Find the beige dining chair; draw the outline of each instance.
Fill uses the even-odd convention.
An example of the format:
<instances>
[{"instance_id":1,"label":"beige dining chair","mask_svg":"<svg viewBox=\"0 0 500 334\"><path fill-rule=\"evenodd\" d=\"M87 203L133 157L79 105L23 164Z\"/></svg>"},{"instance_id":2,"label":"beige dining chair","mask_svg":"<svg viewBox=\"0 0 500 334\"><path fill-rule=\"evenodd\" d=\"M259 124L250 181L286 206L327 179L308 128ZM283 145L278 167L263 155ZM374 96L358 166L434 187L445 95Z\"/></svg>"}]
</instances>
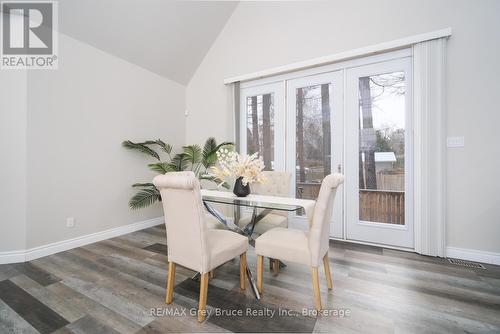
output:
<instances>
[{"instance_id":1,"label":"beige dining chair","mask_svg":"<svg viewBox=\"0 0 500 334\"><path fill-rule=\"evenodd\" d=\"M289 197L290 191L291 174L287 172L275 171L264 171L263 174L267 180L262 183L254 183L250 186L252 194L270 196ZM288 216L289 212L285 211L279 211L275 210L265 216L255 225L254 232L258 234L262 234L271 229L277 227L288 227ZM238 223L239 227L244 227L251 221L251 217L242 217Z\"/></svg>"},{"instance_id":2,"label":"beige dining chair","mask_svg":"<svg viewBox=\"0 0 500 334\"><path fill-rule=\"evenodd\" d=\"M243 236L230 231L207 228L201 195L199 181L193 172L173 172L157 176L153 180L154 185L158 188L161 194L166 226L168 255L168 272L166 298L166 303L170 304L173 299L173 289L175 281L176 264L201 273L198 315L198 321L202 322L205 318L209 275L209 271L240 255L240 288L245 290L246 272L246 253L249 241Z\"/></svg>"},{"instance_id":3,"label":"beige dining chair","mask_svg":"<svg viewBox=\"0 0 500 334\"><path fill-rule=\"evenodd\" d=\"M322 309L320 293L318 270L319 264L323 261L327 284L329 290L333 288L333 284L331 276L328 256L329 244L329 229L335 195L338 186L343 183L344 177L340 174L330 174L323 179L308 231L304 231L284 228L273 228L256 239L255 247L255 251L257 255L257 287L260 293L263 294L263 257L268 257L285 261L293 262L309 266L311 270L315 304L317 311Z\"/></svg>"}]
</instances>

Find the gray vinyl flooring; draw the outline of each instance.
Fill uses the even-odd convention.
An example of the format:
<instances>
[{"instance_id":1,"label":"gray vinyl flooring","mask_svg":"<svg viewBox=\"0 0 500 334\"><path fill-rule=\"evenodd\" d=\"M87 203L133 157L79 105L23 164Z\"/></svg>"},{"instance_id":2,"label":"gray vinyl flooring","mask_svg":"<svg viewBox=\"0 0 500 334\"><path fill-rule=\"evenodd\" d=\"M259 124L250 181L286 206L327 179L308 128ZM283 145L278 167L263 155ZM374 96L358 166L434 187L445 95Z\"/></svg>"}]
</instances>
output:
<instances>
[{"instance_id":1,"label":"gray vinyl flooring","mask_svg":"<svg viewBox=\"0 0 500 334\"><path fill-rule=\"evenodd\" d=\"M237 259L216 269L215 277L209 281L208 308L212 314L200 325L191 313L197 307L198 283L190 278L194 272L178 267L173 304L166 306L164 300L167 265L165 229L159 226L35 260L27 263L0 266L0 333L156 333L179 332L322 332L349 333L500 333L500 267L487 265L485 269L469 269L452 265L445 260L375 247L349 244L335 241L331 243L330 258L334 284L334 290L328 292L321 268L321 296L327 314L316 316L308 311L314 308L309 268L290 263L275 277L265 265L264 296L259 302L254 299L249 288L244 292L239 289L239 272ZM256 257L251 249L248 255L248 262L255 273Z\"/></svg>"}]
</instances>

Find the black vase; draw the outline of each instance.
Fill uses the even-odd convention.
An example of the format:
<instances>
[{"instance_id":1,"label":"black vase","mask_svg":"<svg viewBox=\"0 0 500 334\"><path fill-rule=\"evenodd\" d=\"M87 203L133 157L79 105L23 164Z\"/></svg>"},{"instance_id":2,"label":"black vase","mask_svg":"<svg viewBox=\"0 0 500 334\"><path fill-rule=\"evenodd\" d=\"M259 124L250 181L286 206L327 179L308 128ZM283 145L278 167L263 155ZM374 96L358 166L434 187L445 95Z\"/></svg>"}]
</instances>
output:
<instances>
[{"instance_id":1,"label":"black vase","mask_svg":"<svg viewBox=\"0 0 500 334\"><path fill-rule=\"evenodd\" d=\"M248 183L245 187L242 182L243 177L238 177L235 182L233 192L236 196L241 197L245 197L250 194L250 187Z\"/></svg>"}]
</instances>

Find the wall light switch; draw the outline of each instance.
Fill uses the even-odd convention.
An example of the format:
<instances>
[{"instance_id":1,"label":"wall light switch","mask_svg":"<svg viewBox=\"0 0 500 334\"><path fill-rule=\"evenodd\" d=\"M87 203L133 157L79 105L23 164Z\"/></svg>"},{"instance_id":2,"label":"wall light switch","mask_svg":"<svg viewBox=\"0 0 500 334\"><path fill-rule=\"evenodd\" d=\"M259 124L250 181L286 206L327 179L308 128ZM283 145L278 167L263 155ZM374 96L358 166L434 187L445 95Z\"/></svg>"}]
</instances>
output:
<instances>
[{"instance_id":1,"label":"wall light switch","mask_svg":"<svg viewBox=\"0 0 500 334\"><path fill-rule=\"evenodd\" d=\"M449 148L453 148L464 147L465 143L465 140L463 136L459 136L457 137L447 137L447 147Z\"/></svg>"},{"instance_id":2,"label":"wall light switch","mask_svg":"<svg viewBox=\"0 0 500 334\"><path fill-rule=\"evenodd\" d=\"M75 219L72 217L70 217L66 219L66 226L69 228L73 228L75 224Z\"/></svg>"}]
</instances>

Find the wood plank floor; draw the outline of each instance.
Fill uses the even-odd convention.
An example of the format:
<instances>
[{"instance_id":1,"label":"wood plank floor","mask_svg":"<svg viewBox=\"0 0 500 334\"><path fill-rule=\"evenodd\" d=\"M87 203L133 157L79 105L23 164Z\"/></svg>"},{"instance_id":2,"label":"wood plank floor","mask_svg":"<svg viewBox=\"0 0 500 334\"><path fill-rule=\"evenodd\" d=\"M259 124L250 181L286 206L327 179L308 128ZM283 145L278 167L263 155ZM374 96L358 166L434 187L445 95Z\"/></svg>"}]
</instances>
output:
<instances>
[{"instance_id":1,"label":"wood plank floor","mask_svg":"<svg viewBox=\"0 0 500 334\"><path fill-rule=\"evenodd\" d=\"M267 260L264 281L264 296L259 302L254 299L250 290L239 290L239 265L237 259L220 267L209 283L207 308L212 314L200 325L195 316L189 313L197 308L198 283L191 280L192 271L182 268L177 269L174 303L166 307L164 303L167 262L164 227L158 226L21 264L0 266L0 333L144 333L191 332L307 332L366 333L500 333L500 267L485 265L487 269L469 269L452 265L445 260L376 247L337 242L331 242L330 256L334 285L333 291L327 291L323 269L321 269L321 295L324 307L331 314L316 316L303 311L313 310L313 296L309 268L289 263L276 277L269 273ZM251 249L248 255L249 265L255 273L256 257ZM228 311L244 313L230 315Z\"/></svg>"}]
</instances>

